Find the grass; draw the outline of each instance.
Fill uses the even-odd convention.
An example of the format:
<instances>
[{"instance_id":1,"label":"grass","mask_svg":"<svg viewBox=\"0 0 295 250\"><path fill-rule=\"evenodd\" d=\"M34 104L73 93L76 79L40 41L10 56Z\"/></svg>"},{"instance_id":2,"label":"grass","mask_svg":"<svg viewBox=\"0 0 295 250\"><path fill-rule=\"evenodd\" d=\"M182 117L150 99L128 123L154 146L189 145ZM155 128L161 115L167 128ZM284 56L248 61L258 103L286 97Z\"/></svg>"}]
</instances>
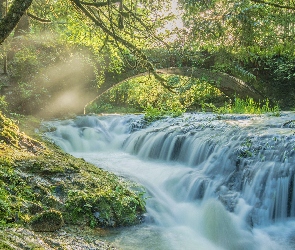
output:
<instances>
[{"instance_id":1,"label":"grass","mask_svg":"<svg viewBox=\"0 0 295 250\"><path fill-rule=\"evenodd\" d=\"M280 109L278 105L274 105L272 108L268 99L267 99L261 102L256 102L251 98L243 99L236 97L235 98L233 103L229 103L225 102L224 106L220 107L215 107L213 104L205 105L213 109L213 112L220 114L227 114L225 113L232 114L259 114L270 113L275 116L279 116L280 114Z\"/></svg>"}]
</instances>

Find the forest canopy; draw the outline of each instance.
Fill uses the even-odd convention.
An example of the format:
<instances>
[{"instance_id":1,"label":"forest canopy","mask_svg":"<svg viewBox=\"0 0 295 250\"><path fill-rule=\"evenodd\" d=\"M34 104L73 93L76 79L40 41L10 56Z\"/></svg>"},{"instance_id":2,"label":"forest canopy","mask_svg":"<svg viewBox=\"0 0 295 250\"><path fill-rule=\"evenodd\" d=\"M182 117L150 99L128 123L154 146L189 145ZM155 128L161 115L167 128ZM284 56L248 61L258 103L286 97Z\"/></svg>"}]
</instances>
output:
<instances>
[{"instance_id":1,"label":"forest canopy","mask_svg":"<svg viewBox=\"0 0 295 250\"><path fill-rule=\"evenodd\" d=\"M121 73L133 75L148 71L169 91L183 95L183 83L167 81L165 77L157 73L157 68L184 67L205 69L225 73L238 78L245 82L272 103L277 103L283 108L289 109L294 107L294 79L295 75L294 46L295 1L262 1L258 0L228 1L219 0L205 1L186 0L172 1L130 1L126 0L88 1L71 0L65 1L22 0L8 1L1 0L2 16L0 23L0 40L2 44L3 71L9 75L9 86L13 86L14 95L3 94L13 112L36 113L36 106L39 112L48 112L56 107L52 104L63 101L63 107L80 93L84 92L81 102L77 102L75 111L95 97L119 82ZM193 86L191 81L187 87L190 92ZM66 108L61 112L68 112ZM1 85L5 85L5 79ZM59 93L67 93L66 96Z\"/></svg>"}]
</instances>

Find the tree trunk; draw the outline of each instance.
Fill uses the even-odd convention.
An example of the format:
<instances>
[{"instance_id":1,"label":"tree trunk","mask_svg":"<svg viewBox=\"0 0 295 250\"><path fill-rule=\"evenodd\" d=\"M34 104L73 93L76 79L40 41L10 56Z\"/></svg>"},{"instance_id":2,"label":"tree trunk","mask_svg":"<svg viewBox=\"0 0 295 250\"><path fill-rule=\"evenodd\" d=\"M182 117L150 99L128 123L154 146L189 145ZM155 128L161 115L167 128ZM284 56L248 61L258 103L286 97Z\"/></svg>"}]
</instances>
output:
<instances>
[{"instance_id":1,"label":"tree trunk","mask_svg":"<svg viewBox=\"0 0 295 250\"><path fill-rule=\"evenodd\" d=\"M1 20L0 25L0 43L1 45L4 41L14 29L25 12L30 6L31 5L33 0L14 0L11 5L8 11L6 16Z\"/></svg>"}]
</instances>

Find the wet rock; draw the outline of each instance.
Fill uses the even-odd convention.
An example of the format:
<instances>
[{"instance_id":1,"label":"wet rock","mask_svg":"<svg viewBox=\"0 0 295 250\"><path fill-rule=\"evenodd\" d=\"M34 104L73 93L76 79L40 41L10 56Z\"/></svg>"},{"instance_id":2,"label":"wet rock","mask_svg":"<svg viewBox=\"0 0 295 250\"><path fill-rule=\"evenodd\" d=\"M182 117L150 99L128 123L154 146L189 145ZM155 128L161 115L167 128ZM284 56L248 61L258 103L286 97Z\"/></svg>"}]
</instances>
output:
<instances>
[{"instance_id":1,"label":"wet rock","mask_svg":"<svg viewBox=\"0 0 295 250\"><path fill-rule=\"evenodd\" d=\"M0 235L0 249L11 249L26 250L31 249L54 250L116 250L117 248L111 244L103 241L99 239L99 235L95 234L90 228L86 229L78 226L73 227L69 227L65 226L62 231L54 232L34 232L28 229L24 228L8 228L4 229Z\"/></svg>"},{"instance_id":2,"label":"wet rock","mask_svg":"<svg viewBox=\"0 0 295 250\"><path fill-rule=\"evenodd\" d=\"M218 198L222 203L228 211L233 212L234 212L236 206L238 202L238 193L236 192L229 192L225 194L220 194L218 197Z\"/></svg>"}]
</instances>

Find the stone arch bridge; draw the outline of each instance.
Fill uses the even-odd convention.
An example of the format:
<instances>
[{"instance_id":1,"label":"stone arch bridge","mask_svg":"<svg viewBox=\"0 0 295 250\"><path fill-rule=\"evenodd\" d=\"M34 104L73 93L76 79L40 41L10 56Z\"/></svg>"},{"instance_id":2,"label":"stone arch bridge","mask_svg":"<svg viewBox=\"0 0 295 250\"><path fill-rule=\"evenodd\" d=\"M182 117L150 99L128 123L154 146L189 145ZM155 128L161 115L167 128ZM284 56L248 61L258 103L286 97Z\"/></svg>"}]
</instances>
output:
<instances>
[{"instance_id":1,"label":"stone arch bridge","mask_svg":"<svg viewBox=\"0 0 295 250\"><path fill-rule=\"evenodd\" d=\"M244 98L250 97L257 101L264 99L263 95L256 90L252 87L243 81L237 78L222 72L211 71L207 69L188 67L171 67L169 68L157 69L155 73L160 74L164 74L184 76L190 77L194 78L205 79L212 85L217 88L226 95L232 98L235 96L238 96L243 99ZM98 99L106 92L114 87L119 85L126 81L137 77L146 75L151 74L150 72L138 73L140 72L131 70L121 74L115 75L106 75L105 84L101 86L100 94L93 99L85 105L84 110L84 115L86 112L86 107Z\"/></svg>"}]
</instances>

